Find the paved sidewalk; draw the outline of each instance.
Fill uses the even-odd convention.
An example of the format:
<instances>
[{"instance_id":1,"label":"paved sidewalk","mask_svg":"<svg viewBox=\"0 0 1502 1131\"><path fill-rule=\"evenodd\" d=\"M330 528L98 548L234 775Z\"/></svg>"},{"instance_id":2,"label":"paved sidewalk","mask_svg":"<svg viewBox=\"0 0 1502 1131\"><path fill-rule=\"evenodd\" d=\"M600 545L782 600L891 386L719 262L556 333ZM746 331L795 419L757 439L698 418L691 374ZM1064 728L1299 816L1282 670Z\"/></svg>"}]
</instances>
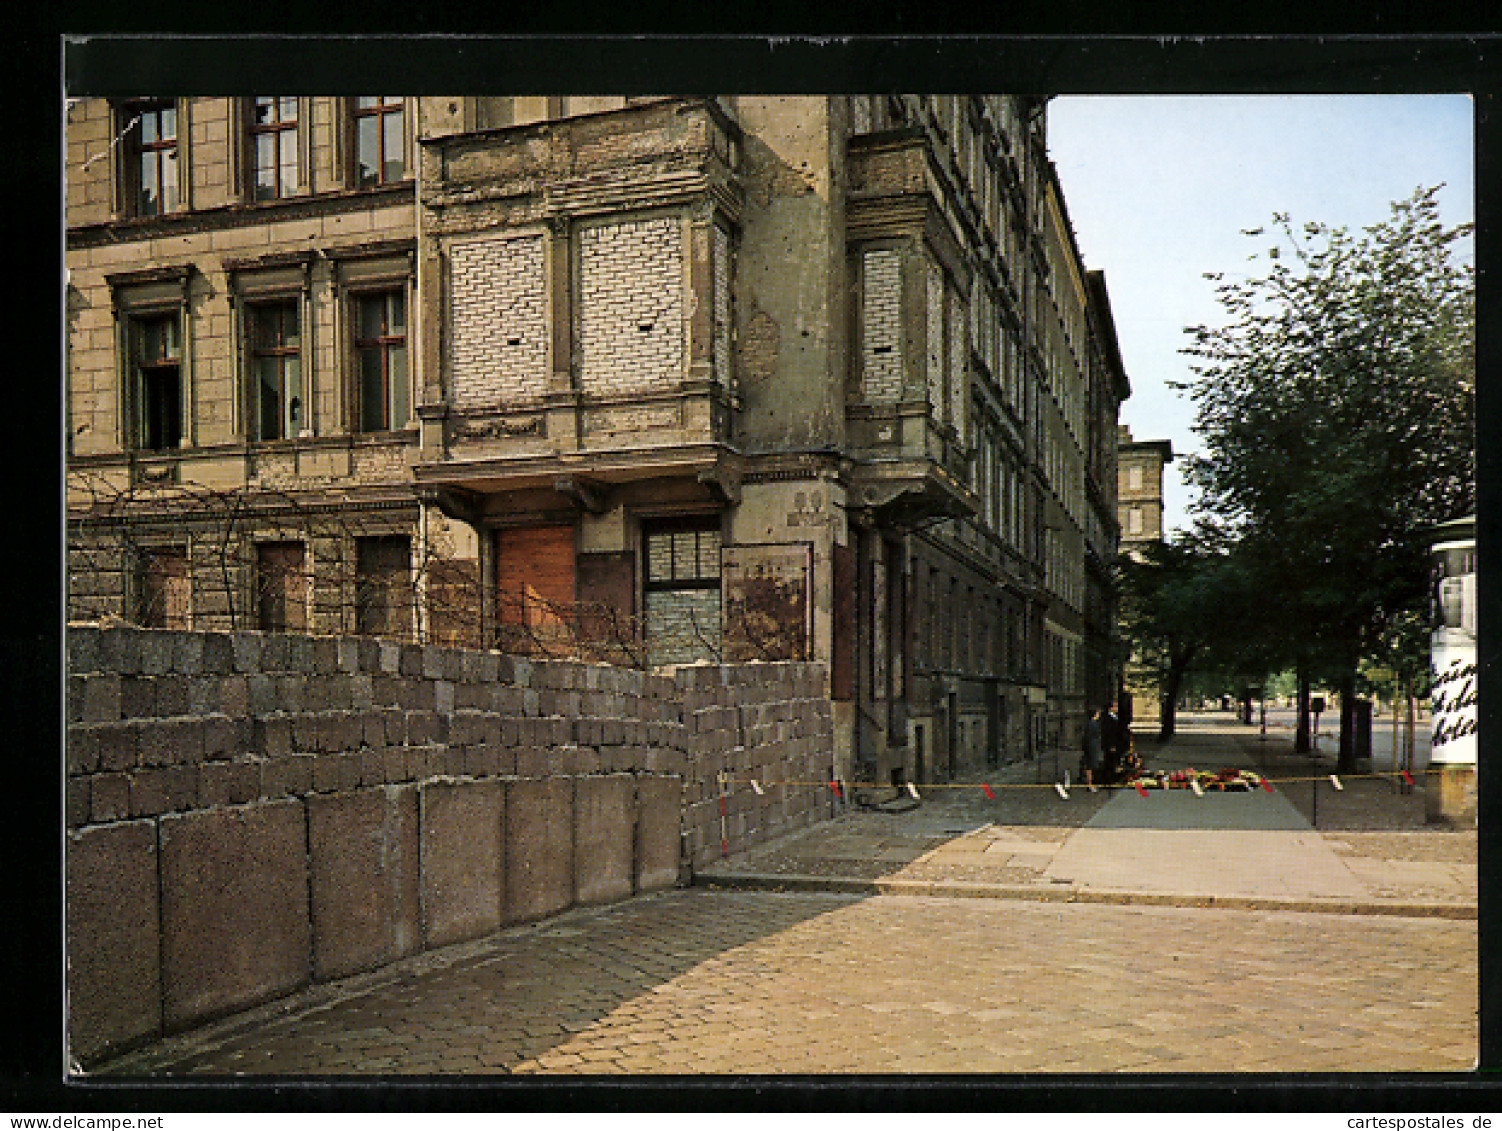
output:
<instances>
[{"instance_id":1,"label":"paved sidewalk","mask_svg":"<svg viewBox=\"0 0 1502 1131\"><path fill-rule=\"evenodd\" d=\"M1422 794L1400 795L1389 778L1346 779L1339 791L1327 779L1333 765L1293 757L1287 737L1259 739L1257 730L1228 720L1190 716L1167 747L1138 740L1148 768L1216 770L1226 766L1255 770L1272 780L1293 779L1273 789L1196 795L1190 790L1149 791L1145 797L1126 787L1091 793L1074 783L1063 798L1051 786L1053 763L1015 763L985 775L994 797L988 799L979 781L921 788L922 805L907 812L855 811L700 872L698 882L724 885L1125 903L1144 903L1470 918L1476 915L1476 833L1426 829L1413 821L1422 811Z\"/></svg>"}]
</instances>

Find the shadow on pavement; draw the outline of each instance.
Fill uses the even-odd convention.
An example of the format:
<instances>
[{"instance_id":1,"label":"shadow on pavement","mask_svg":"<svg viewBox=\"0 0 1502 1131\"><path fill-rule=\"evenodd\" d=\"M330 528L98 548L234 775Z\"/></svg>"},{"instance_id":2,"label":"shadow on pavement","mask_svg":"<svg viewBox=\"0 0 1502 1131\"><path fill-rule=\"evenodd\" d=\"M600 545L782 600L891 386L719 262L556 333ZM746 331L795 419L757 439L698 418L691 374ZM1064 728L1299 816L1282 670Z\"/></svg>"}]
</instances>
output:
<instances>
[{"instance_id":1,"label":"shadow on pavement","mask_svg":"<svg viewBox=\"0 0 1502 1131\"><path fill-rule=\"evenodd\" d=\"M189 1075L195 1078L249 1075L268 1077L503 1074L537 1067L533 1062L606 1018L628 1023L638 1004L674 991L674 980L691 971L713 969L737 948L780 933L859 901L857 895L790 895L769 900L766 894L669 890L602 907L574 910L546 921L424 954L376 972L325 986L168 1039L99 1067L94 1074L115 1079ZM588 1074L585 1061L568 1070ZM698 1003L709 1014L716 1002Z\"/></svg>"}]
</instances>

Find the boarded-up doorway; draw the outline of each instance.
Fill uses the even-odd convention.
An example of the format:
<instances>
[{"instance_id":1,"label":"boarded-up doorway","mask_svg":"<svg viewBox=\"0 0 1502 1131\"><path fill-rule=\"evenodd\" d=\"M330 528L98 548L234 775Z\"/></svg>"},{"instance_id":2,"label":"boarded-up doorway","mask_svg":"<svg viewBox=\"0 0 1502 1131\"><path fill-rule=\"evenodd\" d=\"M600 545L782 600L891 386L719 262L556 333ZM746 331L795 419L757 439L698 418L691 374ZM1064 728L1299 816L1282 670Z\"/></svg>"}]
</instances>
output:
<instances>
[{"instance_id":1,"label":"boarded-up doorway","mask_svg":"<svg viewBox=\"0 0 1502 1131\"><path fill-rule=\"evenodd\" d=\"M501 529L495 533L496 616L499 647L508 651L549 654L570 649L576 593L575 564L575 531L572 525L547 525Z\"/></svg>"},{"instance_id":2,"label":"boarded-up doorway","mask_svg":"<svg viewBox=\"0 0 1502 1131\"><path fill-rule=\"evenodd\" d=\"M285 632L304 632L307 627L307 579L305 571L305 548L301 542L285 541L259 544L256 549L256 611L258 627L262 631Z\"/></svg>"}]
</instances>

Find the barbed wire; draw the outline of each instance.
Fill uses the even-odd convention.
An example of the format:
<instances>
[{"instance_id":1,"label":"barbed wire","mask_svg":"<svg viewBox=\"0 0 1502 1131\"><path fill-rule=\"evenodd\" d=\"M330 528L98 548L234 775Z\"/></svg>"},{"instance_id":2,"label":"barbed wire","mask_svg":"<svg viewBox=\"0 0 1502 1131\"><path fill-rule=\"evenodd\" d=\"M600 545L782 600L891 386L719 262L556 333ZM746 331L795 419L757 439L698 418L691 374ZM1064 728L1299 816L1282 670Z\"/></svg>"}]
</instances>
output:
<instances>
[{"instance_id":1,"label":"barbed wire","mask_svg":"<svg viewBox=\"0 0 1502 1131\"><path fill-rule=\"evenodd\" d=\"M75 620L121 619L146 626L368 635L646 669L648 658L642 619L607 602L557 600L530 589L486 588L476 559L458 557L441 537L423 535L416 500L383 500L377 510L344 496L301 496L279 488L223 489L166 482L124 485L91 469L70 471L67 533L69 562L68 616ZM709 647L709 635L694 627Z\"/></svg>"}]
</instances>

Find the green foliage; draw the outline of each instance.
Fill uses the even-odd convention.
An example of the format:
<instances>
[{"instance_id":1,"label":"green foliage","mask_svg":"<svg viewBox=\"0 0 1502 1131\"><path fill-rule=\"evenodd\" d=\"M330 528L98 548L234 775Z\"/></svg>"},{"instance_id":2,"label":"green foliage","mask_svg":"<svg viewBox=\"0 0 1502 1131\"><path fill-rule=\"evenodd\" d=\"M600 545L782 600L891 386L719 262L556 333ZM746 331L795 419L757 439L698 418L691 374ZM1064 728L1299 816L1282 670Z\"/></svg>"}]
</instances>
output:
<instances>
[{"instance_id":1,"label":"green foliage","mask_svg":"<svg viewBox=\"0 0 1502 1131\"><path fill-rule=\"evenodd\" d=\"M1421 626L1427 597L1429 527L1474 509L1474 298L1471 267L1456 256L1470 226L1447 228L1438 219L1436 187L1393 205L1390 218L1357 234L1314 222L1296 229L1286 214L1274 218L1281 245L1269 250L1267 273L1237 281L1220 280L1216 292L1226 315L1223 325L1190 327L1196 377L1185 386L1195 402L1203 452L1188 459L1187 479L1198 489L1203 536L1231 547L1243 580L1261 595L1265 623L1250 628L1264 659L1301 660L1313 674L1353 673L1361 657L1379 655L1391 665L1410 665L1423 652Z\"/></svg>"}]
</instances>

